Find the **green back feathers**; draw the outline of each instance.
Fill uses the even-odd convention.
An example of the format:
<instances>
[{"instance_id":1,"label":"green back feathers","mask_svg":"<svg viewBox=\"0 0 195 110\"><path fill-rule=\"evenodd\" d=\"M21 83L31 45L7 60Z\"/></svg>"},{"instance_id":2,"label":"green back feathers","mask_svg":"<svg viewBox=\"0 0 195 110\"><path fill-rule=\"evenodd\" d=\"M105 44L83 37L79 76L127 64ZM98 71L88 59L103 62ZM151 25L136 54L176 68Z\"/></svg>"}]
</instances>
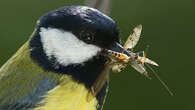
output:
<instances>
[{"instance_id":1,"label":"green back feathers","mask_svg":"<svg viewBox=\"0 0 195 110\"><path fill-rule=\"evenodd\" d=\"M15 55L11 58L1 67L0 72L0 106L4 104L11 103L15 103L19 100L22 100L23 98L28 96L33 90L37 88L38 84L43 80L50 79L57 84L58 81L60 77L61 76L57 74L53 74L45 71L36 64L30 57L29 41L28 41L17 51ZM47 83L49 82L47 81L46 81Z\"/></svg>"}]
</instances>

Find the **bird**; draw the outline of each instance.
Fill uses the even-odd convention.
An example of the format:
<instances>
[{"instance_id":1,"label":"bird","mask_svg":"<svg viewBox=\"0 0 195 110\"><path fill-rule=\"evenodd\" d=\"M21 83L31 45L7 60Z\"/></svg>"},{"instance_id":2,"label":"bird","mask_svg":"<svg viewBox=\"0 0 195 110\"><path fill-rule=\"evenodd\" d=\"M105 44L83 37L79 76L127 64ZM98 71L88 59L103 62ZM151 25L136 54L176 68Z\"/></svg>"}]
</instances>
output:
<instances>
[{"instance_id":1,"label":"bird","mask_svg":"<svg viewBox=\"0 0 195 110\"><path fill-rule=\"evenodd\" d=\"M119 30L115 21L111 18L96 9L85 6L64 6L64 7L51 11L41 17L37 22L34 30L32 34L29 38L18 50L0 69L0 110L102 110L108 90L109 82L109 67L107 63L111 58L103 51L107 49L118 52L123 51L123 47L120 44Z\"/></svg>"}]
</instances>

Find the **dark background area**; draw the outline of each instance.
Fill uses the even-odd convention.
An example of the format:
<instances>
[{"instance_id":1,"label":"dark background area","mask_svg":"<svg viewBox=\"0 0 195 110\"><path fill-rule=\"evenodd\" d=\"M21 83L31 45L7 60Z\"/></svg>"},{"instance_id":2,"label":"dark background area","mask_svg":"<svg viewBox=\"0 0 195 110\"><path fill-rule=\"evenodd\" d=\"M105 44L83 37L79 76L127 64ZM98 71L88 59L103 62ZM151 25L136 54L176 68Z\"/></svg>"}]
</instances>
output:
<instances>
[{"instance_id":1,"label":"dark background area","mask_svg":"<svg viewBox=\"0 0 195 110\"><path fill-rule=\"evenodd\" d=\"M122 73L110 73L110 88L104 109L105 110L195 110L195 66L194 68L195 62L195 51L194 47L195 37L195 0L112 0L112 10L110 15L117 23L120 29L121 34L120 35L123 42L125 40L133 28L138 24L143 24L143 31L140 41L134 51L140 51L145 49L147 45L151 45L147 56L159 63L160 67L155 69L161 77L168 85L174 93L174 96L170 96L168 93L156 78L151 73L152 80L149 80L141 75L130 67L126 68ZM76 5L82 5L84 1L76 0L14 0L1 0L0 3L0 65L4 64L30 36L38 19L45 13L49 11L63 6Z\"/></svg>"}]
</instances>

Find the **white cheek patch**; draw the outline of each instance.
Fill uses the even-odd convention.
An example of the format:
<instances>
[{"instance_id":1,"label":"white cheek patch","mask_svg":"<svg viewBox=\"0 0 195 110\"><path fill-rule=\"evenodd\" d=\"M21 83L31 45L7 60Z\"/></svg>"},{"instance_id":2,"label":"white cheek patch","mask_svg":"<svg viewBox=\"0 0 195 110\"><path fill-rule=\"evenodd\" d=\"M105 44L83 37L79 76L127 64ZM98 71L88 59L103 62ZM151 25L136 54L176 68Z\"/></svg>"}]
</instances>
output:
<instances>
[{"instance_id":1,"label":"white cheek patch","mask_svg":"<svg viewBox=\"0 0 195 110\"><path fill-rule=\"evenodd\" d=\"M86 61L90 59L94 56L101 50L100 48L96 46L91 44L87 44L84 42L80 40L74 35L70 32L65 31L54 28L41 28L40 30L40 34L41 40L43 47L43 49L50 60L52 56L54 56L59 64L66 66L72 64L81 64Z\"/></svg>"}]
</instances>

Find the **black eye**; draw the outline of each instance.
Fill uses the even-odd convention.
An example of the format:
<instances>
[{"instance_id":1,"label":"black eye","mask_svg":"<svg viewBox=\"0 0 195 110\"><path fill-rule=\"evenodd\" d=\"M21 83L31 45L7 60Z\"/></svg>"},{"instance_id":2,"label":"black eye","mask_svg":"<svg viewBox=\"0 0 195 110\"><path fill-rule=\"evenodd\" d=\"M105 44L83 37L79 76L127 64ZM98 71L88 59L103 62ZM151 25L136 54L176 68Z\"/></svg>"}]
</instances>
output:
<instances>
[{"instance_id":1,"label":"black eye","mask_svg":"<svg viewBox=\"0 0 195 110\"><path fill-rule=\"evenodd\" d=\"M90 32L82 31L80 34L80 39L87 43L92 43L94 39L94 35L91 33Z\"/></svg>"}]
</instances>

